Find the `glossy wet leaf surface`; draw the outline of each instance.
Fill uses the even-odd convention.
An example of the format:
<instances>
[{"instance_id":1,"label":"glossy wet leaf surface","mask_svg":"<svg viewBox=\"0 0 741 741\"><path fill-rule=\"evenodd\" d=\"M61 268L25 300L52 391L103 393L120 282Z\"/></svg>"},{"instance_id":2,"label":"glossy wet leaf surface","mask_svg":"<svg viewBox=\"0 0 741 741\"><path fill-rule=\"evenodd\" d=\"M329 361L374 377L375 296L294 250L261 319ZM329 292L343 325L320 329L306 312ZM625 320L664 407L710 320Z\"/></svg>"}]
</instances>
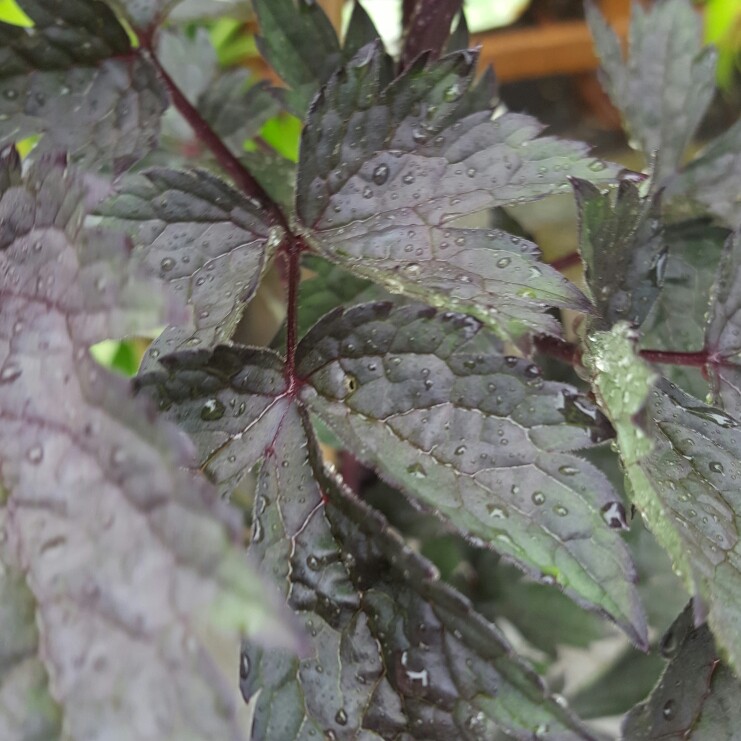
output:
<instances>
[{"instance_id":1,"label":"glossy wet leaf surface","mask_svg":"<svg viewBox=\"0 0 741 741\"><path fill-rule=\"evenodd\" d=\"M376 303L329 315L306 335L298 351L298 372L308 383L302 390L302 401L351 449L356 457L375 468L388 481L442 515L475 541L511 558L532 575L558 585L572 598L611 616L638 644L644 642L645 621L633 587L634 570L618 531L626 526L624 510L607 478L591 464L570 452L606 439L611 433L596 409L570 386L544 381L536 365L502 355L494 338L474 319L414 305L394 309L391 303Z\"/></svg>"},{"instance_id":2,"label":"glossy wet leaf surface","mask_svg":"<svg viewBox=\"0 0 741 741\"><path fill-rule=\"evenodd\" d=\"M629 134L653 164L656 182L660 183L679 168L684 154L713 97L717 52L709 47L703 48L701 23L689 0L669 0L644 9L639 3L632 3L627 59L623 59L620 42L593 2L586 3L587 17L602 66L602 82L612 101L619 110Z\"/></svg>"},{"instance_id":3,"label":"glossy wet leaf surface","mask_svg":"<svg viewBox=\"0 0 741 741\"><path fill-rule=\"evenodd\" d=\"M455 219L495 206L524 202L569 189L568 174L598 181L613 180L617 169L591 157L582 144L539 136L543 127L528 116L506 113L493 120L488 80L471 87L477 54L460 51L431 64L423 58L394 82L390 58L373 45L364 48L341 73L335 74L312 105L303 134L298 176L297 211L307 238L320 253L361 276L432 305L472 313L506 337L517 338L527 331L559 333L558 322L544 312L553 305L589 310L586 299L555 270L539 262L536 245L498 230L475 230L458 227Z\"/></svg>"},{"instance_id":4,"label":"glossy wet leaf surface","mask_svg":"<svg viewBox=\"0 0 741 741\"><path fill-rule=\"evenodd\" d=\"M254 296L266 261L282 237L282 230L268 226L258 203L246 197L216 176L203 170L175 170L155 168L136 175L131 175L115 184L115 194L98 208L98 212L132 233L139 258L151 270L171 285L175 292L193 308L196 331L177 336L177 343L168 347L169 352L183 346L211 345L230 337L247 302Z\"/></svg>"},{"instance_id":5,"label":"glossy wet leaf surface","mask_svg":"<svg viewBox=\"0 0 741 741\"><path fill-rule=\"evenodd\" d=\"M688 605L661 640L661 653L668 662L658 683L646 701L636 706L625 719L623 726L624 737L641 741L650 739L681 738L704 740L734 738L741 721L738 701L741 686L728 667L722 664L711 633L706 625L695 626L692 605Z\"/></svg>"},{"instance_id":6,"label":"glossy wet leaf surface","mask_svg":"<svg viewBox=\"0 0 741 741\"><path fill-rule=\"evenodd\" d=\"M597 326L608 327L621 319L637 326L642 323L657 297L663 282L668 253L668 246L659 217L659 204L652 199L641 197L638 185L628 180L622 180L617 192L602 192L589 182L573 179L579 223L579 250L585 263L586 277L599 316L594 321Z\"/></svg>"},{"instance_id":7,"label":"glossy wet leaf surface","mask_svg":"<svg viewBox=\"0 0 741 741\"><path fill-rule=\"evenodd\" d=\"M43 135L35 150L37 154L47 151L66 151L73 162L89 168L110 168L121 172L146 154L157 144L160 118L166 106L166 97L151 65L133 53L129 37L110 9L98 0L72 0L61 3L48 0L21 0L20 5L36 26L31 29L0 23L0 147L33 134Z\"/></svg>"},{"instance_id":8,"label":"glossy wet leaf surface","mask_svg":"<svg viewBox=\"0 0 741 741\"><path fill-rule=\"evenodd\" d=\"M337 737L446 739L451 733L466 739L488 739L495 728L507 729L516 738L530 738L538 729L572 733L577 738L590 736L559 704L548 698L538 680L515 656L502 637L455 592L439 584L433 567L416 556L389 531L381 516L351 498L323 468L304 409L286 393L277 356L253 349L220 347L211 352L189 351L161 360L167 370L140 378L141 390L153 395L180 425L193 432L205 470L221 483L224 495L259 462L251 554L265 576L276 581L278 590L302 619L311 646L304 658L247 644L241 666L242 691L247 699L257 697L254 736L266 739L316 738L331 731Z\"/></svg>"},{"instance_id":9,"label":"glossy wet leaf surface","mask_svg":"<svg viewBox=\"0 0 741 741\"><path fill-rule=\"evenodd\" d=\"M125 236L83 226L89 194L82 179L53 160L42 160L22 180L18 156L6 150L0 164L0 274L3 338L0 348L0 379L2 496L0 546L4 596L20 602L3 604L3 618L17 609L33 614L23 654L18 649L0 663L0 725L57 723L62 737L114 739L176 739L190 736L245 739L231 677L236 643L245 631L282 645L296 644L277 608L239 552L234 517L203 479L186 470L194 465L192 445L173 427L158 419L151 405L132 398L128 382L99 367L87 351L91 344L185 316L165 300L163 288L135 268ZM58 719L43 692L44 679L34 655L42 662L59 712ZM10 636L3 620L3 648L23 638L22 634ZM38 627L38 649L31 627Z\"/></svg>"},{"instance_id":10,"label":"glossy wet leaf surface","mask_svg":"<svg viewBox=\"0 0 741 741\"><path fill-rule=\"evenodd\" d=\"M322 489L312 474L311 461L316 455L294 408L289 410L259 474L256 529L251 550L279 582L280 588L303 619L312 644L310 654L300 661L246 646L242 662L242 691L250 699L258 692L254 733L264 739L287 739L316 737L398 739L487 739L500 729L515 738L530 738L536 733L575 738L590 738L588 733L568 712L546 694L537 677L518 660L496 629L476 614L462 597L438 581L433 565L413 553L389 528L383 519L331 479L331 474L319 472ZM330 496L323 506L322 495Z\"/></svg>"},{"instance_id":11,"label":"glossy wet leaf surface","mask_svg":"<svg viewBox=\"0 0 741 741\"><path fill-rule=\"evenodd\" d=\"M658 380L649 367L632 353L633 341L626 325L617 325L611 333L599 333L591 341L592 353L588 363L592 370L595 390L618 433L618 441L633 501L683 577L690 593L704 601L711 626L735 666L741 659L741 564L738 532L741 507L738 482L741 474L741 433L736 420L721 410L709 406L685 393L665 380Z\"/></svg>"}]
</instances>

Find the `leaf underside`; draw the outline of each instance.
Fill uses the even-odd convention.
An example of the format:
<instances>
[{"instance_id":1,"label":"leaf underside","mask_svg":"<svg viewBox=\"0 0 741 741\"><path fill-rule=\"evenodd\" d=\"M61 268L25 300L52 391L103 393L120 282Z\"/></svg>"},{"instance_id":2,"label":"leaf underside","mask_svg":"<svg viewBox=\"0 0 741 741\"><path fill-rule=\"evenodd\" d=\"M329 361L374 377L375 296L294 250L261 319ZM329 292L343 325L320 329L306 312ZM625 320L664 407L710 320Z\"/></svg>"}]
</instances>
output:
<instances>
[{"instance_id":1,"label":"leaf underside","mask_svg":"<svg viewBox=\"0 0 741 741\"><path fill-rule=\"evenodd\" d=\"M632 497L659 541L671 556L675 566L683 575L689 591L707 606L710 624L733 664L738 667L741 656L741 545L739 541L739 478L741 474L741 431L736 420L718 409L708 406L664 380L659 381L645 363L633 354L633 342L626 325L620 324L610 333L601 333L592 338L592 354L588 362L594 375L594 387L618 434L618 441Z\"/></svg>"},{"instance_id":2,"label":"leaf underside","mask_svg":"<svg viewBox=\"0 0 741 741\"><path fill-rule=\"evenodd\" d=\"M245 629L287 642L287 626L240 555L232 517L206 482L181 467L192 464L192 448L174 428L158 420L151 405L132 399L128 384L97 365L88 352L89 344L182 317L182 312L169 309L160 287L133 269L125 236L84 227L86 193L82 179L53 160L40 160L22 180L18 156L10 149L0 161L0 303L4 338L0 350L0 464L3 492L0 510L3 616L20 610L31 617L26 634L6 634L2 647L10 652L0 663L0 728L41 729L43 722L66 738L119 739L243 738L230 679L231 652ZM58 710L54 710L44 688L44 670Z\"/></svg>"},{"instance_id":3,"label":"leaf underside","mask_svg":"<svg viewBox=\"0 0 741 741\"><path fill-rule=\"evenodd\" d=\"M569 190L567 174L604 182L614 179L617 169L589 156L583 144L539 136L543 127L528 116L507 113L492 120L492 102L487 78L472 88L476 52L458 52L432 63L422 56L396 80L390 58L378 47L370 44L328 82L312 104L302 136L296 206L305 237L320 253L358 275L435 306L474 314L505 338L517 339L527 332L559 333L560 325L545 311L553 305L589 311L589 304L576 288L550 267L539 262L536 245L498 230L463 229L456 219L499 205L518 203Z\"/></svg>"}]
</instances>

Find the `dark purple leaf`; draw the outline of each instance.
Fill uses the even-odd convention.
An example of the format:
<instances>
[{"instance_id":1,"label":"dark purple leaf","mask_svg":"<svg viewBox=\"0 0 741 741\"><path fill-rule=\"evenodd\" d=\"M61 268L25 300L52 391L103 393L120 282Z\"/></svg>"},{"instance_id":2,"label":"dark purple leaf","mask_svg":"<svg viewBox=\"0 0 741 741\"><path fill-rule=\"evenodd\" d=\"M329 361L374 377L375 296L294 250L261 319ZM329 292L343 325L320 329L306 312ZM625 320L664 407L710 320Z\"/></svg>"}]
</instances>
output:
<instances>
[{"instance_id":1,"label":"dark purple leaf","mask_svg":"<svg viewBox=\"0 0 741 741\"><path fill-rule=\"evenodd\" d=\"M640 328L642 346L649 349L688 352L702 351L704 347L709 298L728 231L698 220L667 227L664 234L666 242L669 246L664 273L664 284L652 309ZM708 383L700 368L677 365L664 365L661 370L667 378L695 397L704 399L708 393Z\"/></svg>"},{"instance_id":2,"label":"dark purple leaf","mask_svg":"<svg viewBox=\"0 0 741 741\"><path fill-rule=\"evenodd\" d=\"M202 469L217 484L222 497L228 497L261 457L278 430L291 402L286 393L282 358L269 350L221 346L211 350L186 351L162 357L157 364L151 355L145 366L153 370L137 378L137 386L157 400L161 409L166 412L174 422L187 431L197 446Z\"/></svg>"},{"instance_id":3,"label":"dark purple leaf","mask_svg":"<svg viewBox=\"0 0 741 741\"><path fill-rule=\"evenodd\" d=\"M381 50L368 46L343 70L332 78L313 104L303 134L298 177L297 210L307 239L322 254L357 274L435 306L472 313L509 339L531 332L559 333L559 324L545 312L549 306L566 306L586 311L590 307L578 290L550 267L539 263L537 246L497 230L460 229L455 219L498 205L523 202L569 189L567 174L604 180L614 178L615 169L588 156L584 145L538 136L543 127L529 117L508 113L491 120L491 77L470 91L476 54L462 51L429 65L423 58L393 83L393 65Z\"/></svg>"},{"instance_id":4,"label":"dark purple leaf","mask_svg":"<svg viewBox=\"0 0 741 741\"><path fill-rule=\"evenodd\" d=\"M145 265L173 287L194 310L196 332L178 332L174 342L167 345L168 350L184 346L210 345L229 339L246 305L256 292L266 260L282 238L282 228L269 226L259 203L246 197L214 175L202 170L183 171L155 168L140 174L128 176L115 184L116 194L99 208L98 212L125 226L132 233L139 257Z\"/></svg>"},{"instance_id":5,"label":"dark purple leaf","mask_svg":"<svg viewBox=\"0 0 741 741\"><path fill-rule=\"evenodd\" d=\"M585 267L587 280L599 317L595 322L596 326L609 327L619 320L627 321L635 326L640 326L657 298L663 282L669 247L663 232L658 200L651 197L641 197L639 186L629 180L622 180L616 193L601 191L589 182L573 179L577 204L579 225L579 248Z\"/></svg>"},{"instance_id":6,"label":"dark purple leaf","mask_svg":"<svg viewBox=\"0 0 741 741\"><path fill-rule=\"evenodd\" d=\"M299 375L307 382L300 392L302 400L360 460L376 469L386 480L442 515L477 544L496 549L536 577L557 585L579 602L609 615L640 645L645 644L645 620L634 588L634 569L618 530L627 526L615 491L601 472L571 452L605 439L610 433L597 409L568 385L543 381L538 368L527 361L502 356L479 322L463 315L439 313L418 305L395 308L388 302L335 312L321 321L302 339L297 358Z\"/></svg>"},{"instance_id":7,"label":"dark purple leaf","mask_svg":"<svg viewBox=\"0 0 741 741\"><path fill-rule=\"evenodd\" d=\"M66 0L62 3L49 0L21 0L20 5L36 24L30 29L0 23L0 147L33 134L43 134L35 152L66 150L73 162L90 167L112 166L117 171L123 170L152 150L157 142L160 118L166 106L166 97L151 65L134 53L126 32L108 7L97 0Z\"/></svg>"},{"instance_id":8,"label":"dark purple leaf","mask_svg":"<svg viewBox=\"0 0 741 741\"><path fill-rule=\"evenodd\" d=\"M741 231L737 231L728 238L719 264L710 302L705 341L705 349L709 354L709 362L707 368L715 401L737 419L741 421Z\"/></svg>"},{"instance_id":9,"label":"dark purple leaf","mask_svg":"<svg viewBox=\"0 0 741 741\"><path fill-rule=\"evenodd\" d=\"M621 113L629 133L640 148L653 163L655 183L659 184L679 168L685 152L713 97L717 52L709 46L703 49L702 25L689 0L670 0L653 4L645 10L639 2L633 2L629 38L629 54L624 61L619 40L592 1L586 3L587 17L602 65L602 82L611 99Z\"/></svg>"},{"instance_id":10,"label":"dark purple leaf","mask_svg":"<svg viewBox=\"0 0 741 741\"><path fill-rule=\"evenodd\" d=\"M251 553L265 575L277 582L278 590L304 622L311 647L305 658L248 644L241 664L242 692L256 703L253 737L275 741L333 734L335 738L438 739L452 732L464 739L486 738L496 726L519 738L529 738L537 731L569 729L574 738L589 737L576 720L545 693L537 678L516 657L494 627L482 620L458 594L439 584L431 565L412 555L377 514L350 500L331 474L326 474L301 402L288 393L277 356L253 349L218 347L210 353L193 350L162 359L166 371L144 375L139 382L181 426L194 433L203 467L221 482L225 494L259 461ZM420 665L422 641L429 645L425 665Z\"/></svg>"},{"instance_id":11,"label":"dark purple leaf","mask_svg":"<svg viewBox=\"0 0 741 741\"><path fill-rule=\"evenodd\" d=\"M242 738L232 680L233 652L245 631L286 646L288 629L237 547L238 523L210 486L184 468L193 463L192 445L175 428L158 420L150 404L132 398L129 383L98 366L88 351L91 344L182 317L182 311L171 311L160 286L136 271L125 236L84 226L86 193L82 179L57 162L42 158L22 180L18 155L6 149L0 162L0 405L2 420L0 427L0 559L3 573L2 644L12 652L0 662L0 728L56 722L45 693L40 663L48 675L49 693L59 707L63 737L86 739ZM39 637L13 631L16 610L30 612ZM29 653L22 656L11 648L24 642Z\"/></svg>"},{"instance_id":12,"label":"dark purple leaf","mask_svg":"<svg viewBox=\"0 0 741 741\"><path fill-rule=\"evenodd\" d=\"M726 225L734 229L741 228L741 208L739 208L739 192L741 192L741 120L707 145L696 159L691 162L681 171L666 182L665 199L678 214L683 215L709 212L718 218Z\"/></svg>"},{"instance_id":13,"label":"dark purple leaf","mask_svg":"<svg viewBox=\"0 0 741 741\"><path fill-rule=\"evenodd\" d=\"M537 676L519 661L497 630L475 613L461 596L439 582L435 569L408 548L379 515L354 498L328 475L318 471L328 502L313 475L317 453L301 427L300 414L295 407L289 410L260 470L252 551L279 583L282 592L304 621L311 640L311 654L302 660L246 645L242 665L242 689L246 698L257 697L253 736L270 741L327 736L338 739L485 739L501 730L513 738L531 738L537 734L590 739L590 735L571 714L547 695Z\"/></svg>"},{"instance_id":14,"label":"dark purple leaf","mask_svg":"<svg viewBox=\"0 0 741 741\"><path fill-rule=\"evenodd\" d=\"M692 605L688 605L662 639L661 652L669 661L658 683L646 701L636 706L625 719L623 726L623 738L640 741L676 738L709 739L732 739L738 730L741 719L741 708L738 702L741 686L730 670L720 663L720 657L708 626L695 626Z\"/></svg>"},{"instance_id":15,"label":"dark purple leaf","mask_svg":"<svg viewBox=\"0 0 741 741\"><path fill-rule=\"evenodd\" d=\"M461 9L463 0L417 0L412 11L404 22L404 43L401 57L402 67L408 67L422 52L430 51L435 58L439 55L450 35L452 21Z\"/></svg>"}]
</instances>

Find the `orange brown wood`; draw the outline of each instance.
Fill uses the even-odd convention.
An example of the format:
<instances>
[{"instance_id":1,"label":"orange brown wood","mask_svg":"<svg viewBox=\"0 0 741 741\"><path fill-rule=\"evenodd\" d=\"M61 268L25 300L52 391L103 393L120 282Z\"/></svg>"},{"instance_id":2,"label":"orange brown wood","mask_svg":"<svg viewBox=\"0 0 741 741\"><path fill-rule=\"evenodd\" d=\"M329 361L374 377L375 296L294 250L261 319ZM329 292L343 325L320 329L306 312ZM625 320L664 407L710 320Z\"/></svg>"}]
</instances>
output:
<instances>
[{"instance_id":1,"label":"orange brown wood","mask_svg":"<svg viewBox=\"0 0 741 741\"><path fill-rule=\"evenodd\" d=\"M497 30L474 35L471 43L481 46L481 60L484 65L492 64L500 81L507 82L555 75L574 74L595 70L599 65L594 51L592 38L586 23L582 21L562 21L532 27ZM626 38L629 22L629 0L603 0L602 10L621 39Z\"/></svg>"}]
</instances>

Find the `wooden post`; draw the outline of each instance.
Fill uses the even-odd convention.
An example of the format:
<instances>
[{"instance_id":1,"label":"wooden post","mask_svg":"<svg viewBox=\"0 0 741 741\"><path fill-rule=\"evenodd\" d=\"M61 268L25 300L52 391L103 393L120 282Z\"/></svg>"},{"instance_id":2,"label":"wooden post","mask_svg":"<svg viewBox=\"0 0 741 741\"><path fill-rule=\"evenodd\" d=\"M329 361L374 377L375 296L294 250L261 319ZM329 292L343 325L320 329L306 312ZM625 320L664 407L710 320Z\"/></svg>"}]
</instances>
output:
<instances>
[{"instance_id":1,"label":"wooden post","mask_svg":"<svg viewBox=\"0 0 741 741\"><path fill-rule=\"evenodd\" d=\"M340 32L342 20L342 11L344 4L344 0L319 0L319 3L322 7L338 33Z\"/></svg>"}]
</instances>

